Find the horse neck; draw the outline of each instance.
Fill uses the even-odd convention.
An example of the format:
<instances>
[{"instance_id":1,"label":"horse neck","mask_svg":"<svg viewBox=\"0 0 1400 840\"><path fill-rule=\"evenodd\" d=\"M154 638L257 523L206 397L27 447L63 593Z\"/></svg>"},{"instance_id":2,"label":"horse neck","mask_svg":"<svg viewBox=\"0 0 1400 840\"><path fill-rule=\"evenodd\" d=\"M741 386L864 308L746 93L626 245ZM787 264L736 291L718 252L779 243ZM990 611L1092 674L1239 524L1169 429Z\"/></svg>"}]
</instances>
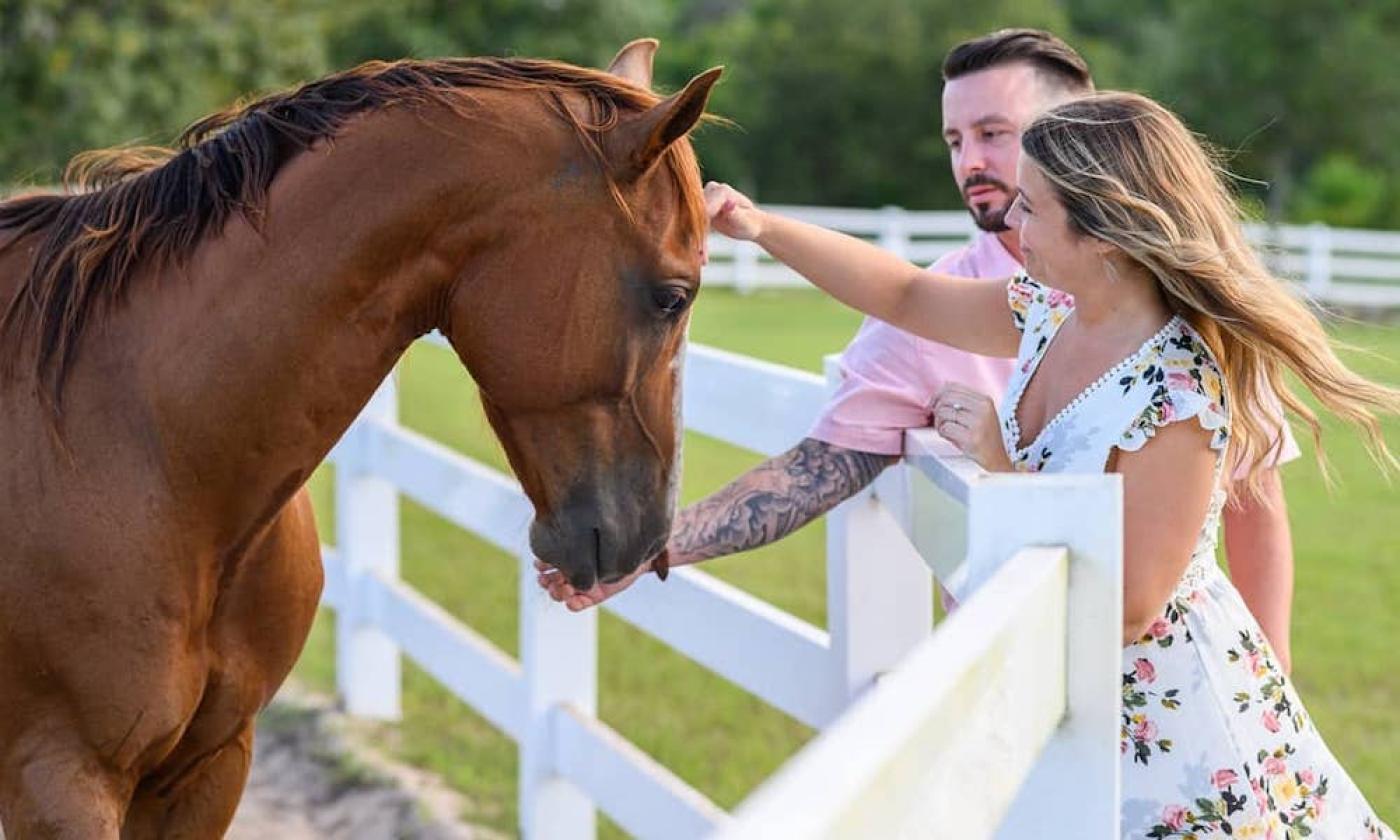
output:
<instances>
[{"instance_id":1,"label":"horse neck","mask_svg":"<svg viewBox=\"0 0 1400 840\"><path fill-rule=\"evenodd\" d=\"M206 510L220 531L215 541L236 544L269 518L302 485L414 339L440 322L447 295L476 236L474 218L488 212L493 200L488 178L463 166L446 173L420 163L442 159L441 149L415 148L414 130L424 142L442 142L405 111L363 117L327 150L314 150L290 161L269 192L265 225L259 231L238 219L217 238L198 250L181 276L155 277L169 293L153 296L151 305L132 315L133 343L141 348L137 374L154 398L149 420L159 431L171 492ZM490 154L462 155L460 136L455 159L490 161Z\"/></svg>"}]
</instances>

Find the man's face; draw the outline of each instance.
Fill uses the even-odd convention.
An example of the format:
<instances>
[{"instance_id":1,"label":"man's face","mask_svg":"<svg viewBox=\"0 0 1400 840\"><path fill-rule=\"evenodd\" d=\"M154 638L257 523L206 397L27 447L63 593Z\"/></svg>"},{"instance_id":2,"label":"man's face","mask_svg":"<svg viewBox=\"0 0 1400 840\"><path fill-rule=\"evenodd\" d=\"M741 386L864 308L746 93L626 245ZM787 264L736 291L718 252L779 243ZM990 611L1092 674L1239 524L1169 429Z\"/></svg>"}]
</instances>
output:
<instances>
[{"instance_id":1,"label":"man's face","mask_svg":"<svg viewBox=\"0 0 1400 840\"><path fill-rule=\"evenodd\" d=\"M1016 174L1020 151L1021 132L1041 109L1049 105L1049 98L1036 71L1026 62L993 67L948 81L944 86L942 98L943 136L949 147L953 173L965 202L979 228L991 232L1006 232L1005 216L1016 193Z\"/></svg>"}]
</instances>

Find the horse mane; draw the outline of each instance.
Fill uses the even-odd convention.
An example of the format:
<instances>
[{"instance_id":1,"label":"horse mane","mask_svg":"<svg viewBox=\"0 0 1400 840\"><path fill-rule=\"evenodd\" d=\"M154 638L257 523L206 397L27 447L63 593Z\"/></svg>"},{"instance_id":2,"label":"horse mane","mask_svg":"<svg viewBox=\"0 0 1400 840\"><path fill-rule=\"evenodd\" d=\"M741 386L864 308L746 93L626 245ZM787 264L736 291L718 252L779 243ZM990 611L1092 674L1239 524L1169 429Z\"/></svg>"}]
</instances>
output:
<instances>
[{"instance_id":1,"label":"horse mane","mask_svg":"<svg viewBox=\"0 0 1400 840\"><path fill-rule=\"evenodd\" d=\"M487 58L373 62L206 116L182 132L172 148L141 146L83 152L72 159L63 176L64 193L27 195L0 202L0 232L14 232L9 245L29 234L42 232L29 272L0 320L0 374L13 374L14 348L28 336L35 344L35 373L42 397L57 415L63 385L82 332L122 299L135 268L182 261L237 213L258 227L269 186L285 164L321 140L332 138L353 115L394 105L441 104L461 112L463 88L487 88L542 92L600 162L599 135L616 124L621 113L645 110L661 100L655 93L603 72L548 60ZM703 236L705 217L702 196L691 185L699 182L699 166L689 144L676 143L667 151L666 162L685 202L684 222L689 236ZM564 105L565 93L582 95L593 121L585 123ZM627 210L616 184L608 181L613 197Z\"/></svg>"}]
</instances>

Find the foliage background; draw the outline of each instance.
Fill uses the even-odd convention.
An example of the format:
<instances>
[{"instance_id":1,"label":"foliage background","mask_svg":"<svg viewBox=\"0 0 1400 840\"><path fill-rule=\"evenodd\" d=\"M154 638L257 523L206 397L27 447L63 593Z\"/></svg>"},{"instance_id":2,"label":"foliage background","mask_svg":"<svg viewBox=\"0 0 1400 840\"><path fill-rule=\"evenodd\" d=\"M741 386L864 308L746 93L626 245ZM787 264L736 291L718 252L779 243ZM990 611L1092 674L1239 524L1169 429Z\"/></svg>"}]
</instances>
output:
<instances>
[{"instance_id":1,"label":"foliage background","mask_svg":"<svg viewBox=\"0 0 1400 840\"><path fill-rule=\"evenodd\" d=\"M1391 64L1400 50L1400 0L983 0L561 0L408 0L394 4L365 0L0 0L0 183L52 182L75 151L127 142L168 142L183 125L237 98L297 83L368 59L483 54L546 56L597 66L629 38L660 36L658 86L675 89L701 68L723 63L730 69L714 99L714 109L738 121L739 130L709 129L699 140L708 175L742 185L765 201L857 206L958 207L939 130L939 64L956 41L1004 26L1050 27L1083 50L1103 87L1141 89L1179 110L1193 127L1229 151L1243 191L1273 219L1400 228L1400 77Z\"/></svg>"}]
</instances>

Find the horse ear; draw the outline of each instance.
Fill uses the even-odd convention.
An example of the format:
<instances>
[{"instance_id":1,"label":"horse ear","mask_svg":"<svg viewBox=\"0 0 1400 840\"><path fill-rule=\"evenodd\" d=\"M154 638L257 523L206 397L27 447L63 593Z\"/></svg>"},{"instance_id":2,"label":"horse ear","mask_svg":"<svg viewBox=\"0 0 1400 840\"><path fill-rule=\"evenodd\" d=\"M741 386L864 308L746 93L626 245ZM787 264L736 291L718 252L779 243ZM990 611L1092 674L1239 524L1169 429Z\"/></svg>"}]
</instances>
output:
<instances>
[{"instance_id":1,"label":"horse ear","mask_svg":"<svg viewBox=\"0 0 1400 840\"><path fill-rule=\"evenodd\" d=\"M700 120L704 113L711 90L723 72L724 67L715 67L693 78L683 90L667 98L643 113L617 126L607 137L606 148L615 174L623 181L633 180L644 175L673 143L688 133Z\"/></svg>"},{"instance_id":2,"label":"horse ear","mask_svg":"<svg viewBox=\"0 0 1400 840\"><path fill-rule=\"evenodd\" d=\"M654 57L659 47L659 41L653 38L644 38L630 41L617 54L606 69L608 73L625 79L649 91L652 85Z\"/></svg>"}]
</instances>

